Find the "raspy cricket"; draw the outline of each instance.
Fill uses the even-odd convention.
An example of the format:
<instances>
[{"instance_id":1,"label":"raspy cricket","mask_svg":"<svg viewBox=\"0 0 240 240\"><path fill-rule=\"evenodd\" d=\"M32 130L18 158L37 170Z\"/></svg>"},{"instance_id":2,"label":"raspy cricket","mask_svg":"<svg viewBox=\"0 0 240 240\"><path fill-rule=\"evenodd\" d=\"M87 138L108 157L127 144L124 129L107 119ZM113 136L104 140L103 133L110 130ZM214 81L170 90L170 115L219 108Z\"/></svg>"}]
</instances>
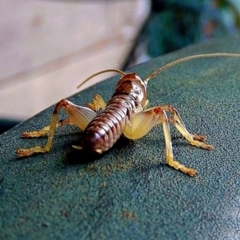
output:
<instances>
[{"instance_id":1,"label":"raspy cricket","mask_svg":"<svg viewBox=\"0 0 240 240\"><path fill-rule=\"evenodd\" d=\"M42 153L49 152L52 146L54 134L58 127L68 124L72 124L76 125L84 132L79 146L72 146L77 149L83 149L90 153L101 154L111 148L122 135L129 139L139 139L146 135L156 125L162 124L164 133L166 152L166 163L170 166L190 176L195 176L197 171L182 164L173 158L173 154L169 123L171 123L190 144L208 150L213 150L214 146L205 143L206 137L201 135L191 134L185 126L177 110L172 105L163 105L147 108L148 104L147 95L147 86L149 81L154 77L163 71L171 67L180 63L199 58L220 57L240 57L240 54L228 53L213 53L211 54L204 54L194 55L182 58L169 63L155 70L144 81L136 73L126 73L117 69L109 69L95 73L81 83L78 88L95 76L108 72L115 72L121 75L111 99L106 104L100 95L96 94L93 99L92 103L90 103L85 107L76 105L69 101L64 99L57 103L53 112L50 124L39 131L25 132L21 136L25 138L46 136L48 137L46 145L43 147L38 146L27 149L21 148L17 150L18 157L25 157L37 153ZM58 121L58 117L59 113L62 108L66 111L68 118L63 120Z\"/></svg>"}]
</instances>

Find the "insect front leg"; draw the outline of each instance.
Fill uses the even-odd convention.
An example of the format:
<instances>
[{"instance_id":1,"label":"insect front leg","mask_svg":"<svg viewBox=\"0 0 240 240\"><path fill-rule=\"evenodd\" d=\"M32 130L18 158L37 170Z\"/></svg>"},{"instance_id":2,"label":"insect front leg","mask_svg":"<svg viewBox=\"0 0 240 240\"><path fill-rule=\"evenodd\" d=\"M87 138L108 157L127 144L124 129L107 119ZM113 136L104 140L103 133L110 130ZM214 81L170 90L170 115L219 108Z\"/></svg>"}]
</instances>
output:
<instances>
[{"instance_id":1,"label":"insect front leg","mask_svg":"<svg viewBox=\"0 0 240 240\"><path fill-rule=\"evenodd\" d=\"M57 104L53 112L53 113L50 125L45 127L39 131L29 132L27 132L23 133L23 137L39 137L44 135L47 134L48 136L47 142L45 146L43 147L38 146L27 149L21 148L20 147L17 151L18 155L21 157L29 156L36 153L44 153L50 151L52 145L53 139L56 129L57 128L63 125L68 124L73 124L77 125L80 129L84 130L88 124L96 115L96 113L92 110L86 107L84 107L78 106L74 104L67 100L63 99L58 103ZM65 110L69 117L70 118L60 121L58 121L58 116L62 108Z\"/></svg>"},{"instance_id":2,"label":"insect front leg","mask_svg":"<svg viewBox=\"0 0 240 240\"><path fill-rule=\"evenodd\" d=\"M93 98L92 103L88 103L87 106L91 109L95 111L97 111L101 109L104 109L106 106L106 104L102 97L98 94L95 94Z\"/></svg>"},{"instance_id":3,"label":"insect front leg","mask_svg":"<svg viewBox=\"0 0 240 240\"><path fill-rule=\"evenodd\" d=\"M38 131L24 132L22 133L22 137L25 138L35 138L44 136L48 134L50 129L50 125L48 126L47 126ZM63 119L65 120L61 120L56 123L56 129L61 126L66 125L75 124L69 120L71 119Z\"/></svg>"},{"instance_id":4,"label":"insect front leg","mask_svg":"<svg viewBox=\"0 0 240 240\"><path fill-rule=\"evenodd\" d=\"M166 149L166 160L167 164L176 169L181 171L186 174L192 176L196 175L197 171L193 168L189 168L175 160L173 156L172 144L171 139L169 126L168 122L168 118L166 113L160 106L156 107L154 107L138 113L132 117L131 121L130 119L130 124L127 125L124 131L124 135L128 138L131 139L138 139L142 137L148 133L154 126L158 124L162 124L164 133Z\"/></svg>"}]
</instances>

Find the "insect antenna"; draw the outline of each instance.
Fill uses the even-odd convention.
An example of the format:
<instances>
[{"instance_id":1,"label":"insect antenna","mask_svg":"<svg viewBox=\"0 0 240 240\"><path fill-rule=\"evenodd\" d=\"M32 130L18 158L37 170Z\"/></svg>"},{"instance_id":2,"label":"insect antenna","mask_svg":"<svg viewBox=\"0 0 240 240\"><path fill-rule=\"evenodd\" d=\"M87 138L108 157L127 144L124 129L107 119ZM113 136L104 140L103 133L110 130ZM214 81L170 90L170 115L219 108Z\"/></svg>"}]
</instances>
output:
<instances>
[{"instance_id":1,"label":"insect antenna","mask_svg":"<svg viewBox=\"0 0 240 240\"><path fill-rule=\"evenodd\" d=\"M151 79L160 73L169 68L180 63L188 61L193 59L202 58L220 57L240 57L240 54L234 53L212 53L208 54L202 54L194 55L182 58L171 62L157 69L150 74L144 81L145 84L147 84L150 79Z\"/></svg>"},{"instance_id":2,"label":"insect antenna","mask_svg":"<svg viewBox=\"0 0 240 240\"><path fill-rule=\"evenodd\" d=\"M88 81L92 78L103 73L110 72L114 72L118 73L123 76L127 74L122 71L117 69L108 69L106 70L100 71L92 75L86 79L79 85L76 87L79 88Z\"/></svg>"}]
</instances>

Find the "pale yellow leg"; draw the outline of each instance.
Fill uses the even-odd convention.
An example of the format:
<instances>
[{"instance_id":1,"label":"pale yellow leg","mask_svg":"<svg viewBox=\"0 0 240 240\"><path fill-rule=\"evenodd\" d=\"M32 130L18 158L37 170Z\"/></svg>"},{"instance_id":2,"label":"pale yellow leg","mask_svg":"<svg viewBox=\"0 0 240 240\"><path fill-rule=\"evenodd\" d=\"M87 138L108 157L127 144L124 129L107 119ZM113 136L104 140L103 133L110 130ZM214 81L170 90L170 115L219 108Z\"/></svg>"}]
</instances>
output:
<instances>
[{"instance_id":1,"label":"pale yellow leg","mask_svg":"<svg viewBox=\"0 0 240 240\"><path fill-rule=\"evenodd\" d=\"M196 175L197 171L193 168L189 168L175 160L173 157L172 145L169 126L168 122L168 118L165 111L159 106L157 107L154 107L141 112L134 115L130 121L130 122L126 127L124 131L124 134L127 138L132 139L137 139L142 137L148 133L154 126L161 123L163 126L164 135L165 139L166 151L166 160L167 164L176 169L181 171L186 174L192 176ZM184 129L184 124L179 124L181 127L181 132L183 127ZM182 122L179 117L178 119L177 117L178 121Z\"/></svg>"},{"instance_id":2,"label":"pale yellow leg","mask_svg":"<svg viewBox=\"0 0 240 240\"><path fill-rule=\"evenodd\" d=\"M50 130L50 125L47 126L38 131L27 132L23 132L22 135L23 138L35 138L44 136L48 134ZM74 124L72 121L71 123L69 119L63 119L65 120L61 120L56 123L56 129L64 125L67 125Z\"/></svg>"},{"instance_id":3,"label":"pale yellow leg","mask_svg":"<svg viewBox=\"0 0 240 240\"><path fill-rule=\"evenodd\" d=\"M35 153L43 153L48 152L51 148L55 131L57 127L67 124L73 124L77 125L80 129L84 130L88 124L96 115L96 113L92 110L86 107L84 107L78 106L74 104L67 100L63 99L56 106L53 112L53 113L50 125L42 129L38 132L36 132L24 133L24 137L37 137L42 136L46 134L48 135L47 144L43 147L37 146L29 149L19 148L17 151L18 155L21 157L29 156ZM69 117L68 119L62 121L58 121L58 116L62 108L64 108Z\"/></svg>"},{"instance_id":4,"label":"pale yellow leg","mask_svg":"<svg viewBox=\"0 0 240 240\"><path fill-rule=\"evenodd\" d=\"M91 109L95 111L97 111L101 109L104 109L106 106L106 104L103 99L99 94L95 94L93 98L92 103L88 103L87 106Z\"/></svg>"},{"instance_id":5,"label":"pale yellow leg","mask_svg":"<svg viewBox=\"0 0 240 240\"><path fill-rule=\"evenodd\" d=\"M146 135L159 121L160 115L156 109L155 107L140 112L135 115L131 118L129 122L126 126L123 133L127 138L132 139L138 139Z\"/></svg>"},{"instance_id":6,"label":"pale yellow leg","mask_svg":"<svg viewBox=\"0 0 240 240\"><path fill-rule=\"evenodd\" d=\"M177 110L170 105L164 105L160 107L165 111L172 113L173 117L172 118L168 118L170 122L174 125L183 136L187 139L190 144L195 146L203 148L208 150L212 150L215 148L211 145L202 142L206 140L206 138L205 136L193 134L189 133L184 124Z\"/></svg>"}]
</instances>

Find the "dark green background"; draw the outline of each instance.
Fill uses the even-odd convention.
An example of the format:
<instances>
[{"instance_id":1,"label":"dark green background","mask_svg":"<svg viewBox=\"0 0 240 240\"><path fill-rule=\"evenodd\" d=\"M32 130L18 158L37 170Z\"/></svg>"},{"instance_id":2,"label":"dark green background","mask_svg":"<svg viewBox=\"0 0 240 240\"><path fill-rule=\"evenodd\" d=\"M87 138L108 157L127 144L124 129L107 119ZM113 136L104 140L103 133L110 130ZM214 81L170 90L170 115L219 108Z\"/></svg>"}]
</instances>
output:
<instances>
[{"instance_id":1,"label":"dark green background","mask_svg":"<svg viewBox=\"0 0 240 240\"><path fill-rule=\"evenodd\" d=\"M161 126L157 127L146 136L138 141L130 141L123 138L108 152L98 160L87 164L88 157L70 147L82 136L77 128L68 126L58 130L50 153L32 156L19 161L15 152L18 147L28 147L46 143L46 139L21 139L20 136L23 131L41 128L49 123L53 107L51 107L0 136L0 217L0 239L240 239L240 190L239 186L240 164L239 150L240 98L240 58L220 58L200 59L178 65L164 72L150 81L148 90L150 105L171 104L177 108L190 131L207 135L209 143L216 147L212 152L189 146L171 126L174 154L179 161L198 170L198 176L192 178L165 165L164 141ZM152 71L170 61L186 56L198 53L217 52L240 52L240 36L234 36L219 41L209 42L184 49L161 57L131 69L144 78ZM107 101L113 92L117 77L90 88L70 98L75 104L86 105L95 93L100 93ZM83 80L79 76L79 83Z\"/></svg>"}]
</instances>

